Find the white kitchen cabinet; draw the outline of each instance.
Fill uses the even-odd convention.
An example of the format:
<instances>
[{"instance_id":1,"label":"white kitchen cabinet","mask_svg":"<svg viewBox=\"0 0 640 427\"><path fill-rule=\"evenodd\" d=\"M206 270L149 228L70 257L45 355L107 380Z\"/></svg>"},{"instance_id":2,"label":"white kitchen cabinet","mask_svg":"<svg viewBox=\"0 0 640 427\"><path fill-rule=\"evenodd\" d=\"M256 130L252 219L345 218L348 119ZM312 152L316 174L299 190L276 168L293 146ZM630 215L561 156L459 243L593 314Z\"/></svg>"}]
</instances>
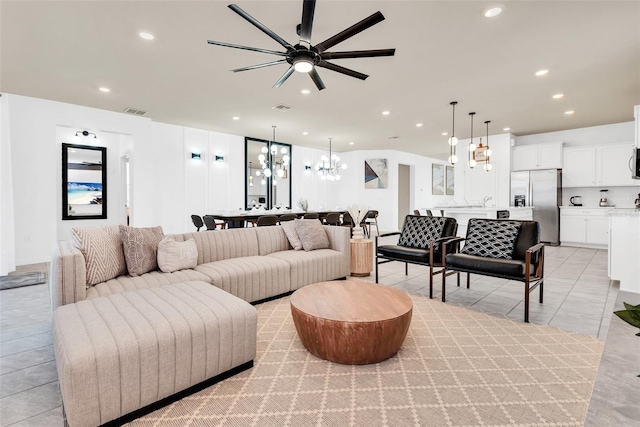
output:
<instances>
[{"instance_id":1,"label":"white kitchen cabinet","mask_svg":"<svg viewBox=\"0 0 640 427\"><path fill-rule=\"evenodd\" d=\"M560 240L562 245L571 246L601 248L607 249L609 238L609 222L608 215L609 209L603 209L562 208L560 218Z\"/></svg>"},{"instance_id":2,"label":"white kitchen cabinet","mask_svg":"<svg viewBox=\"0 0 640 427\"><path fill-rule=\"evenodd\" d=\"M564 150L563 171L563 187L589 187L632 186L639 185L638 180L631 179L630 159L632 155L633 143L618 143L594 147L569 147Z\"/></svg>"},{"instance_id":3,"label":"white kitchen cabinet","mask_svg":"<svg viewBox=\"0 0 640 427\"><path fill-rule=\"evenodd\" d=\"M563 167L563 142L553 143L538 144L518 146L513 148L512 167L513 171L545 169L558 169Z\"/></svg>"}]
</instances>

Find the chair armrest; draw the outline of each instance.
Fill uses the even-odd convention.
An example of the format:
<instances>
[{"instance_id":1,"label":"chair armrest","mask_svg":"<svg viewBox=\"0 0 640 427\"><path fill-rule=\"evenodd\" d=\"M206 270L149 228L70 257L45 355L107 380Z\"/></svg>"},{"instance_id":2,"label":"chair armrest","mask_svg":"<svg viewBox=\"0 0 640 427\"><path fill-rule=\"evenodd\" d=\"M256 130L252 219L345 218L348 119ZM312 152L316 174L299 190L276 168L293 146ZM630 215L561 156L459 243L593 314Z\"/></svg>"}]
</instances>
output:
<instances>
[{"instance_id":1,"label":"chair armrest","mask_svg":"<svg viewBox=\"0 0 640 427\"><path fill-rule=\"evenodd\" d=\"M466 240L466 238L460 237L453 237L453 238L446 240L443 244L444 251L443 252L443 257L446 256L449 247L455 247L454 251L457 252L459 249L459 243Z\"/></svg>"},{"instance_id":2,"label":"chair armrest","mask_svg":"<svg viewBox=\"0 0 640 427\"><path fill-rule=\"evenodd\" d=\"M538 253L537 267L535 274L536 277L542 278L544 274L544 251L545 243L539 243L526 250L525 255L525 276L529 281L531 278L531 274L532 268L531 259L533 254Z\"/></svg>"},{"instance_id":3,"label":"chair armrest","mask_svg":"<svg viewBox=\"0 0 640 427\"><path fill-rule=\"evenodd\" d=\"M389 232L391 233L386 233L379 235L375 236L375 253L377 254L378 243L378 239L383 237L387 237L401 234L401 232Z\"/></svg>"},{"instance_id":4,"label":"chair armrest","mask_svg":"<svg viewBox=\"0 0 640 427\"><path fill-rule=\"evenodd\" d=\"M84 257L79 249L71 241L59 241L54 244L51 266L50 277L50 285L51 305L53 310L60 306L81 301L86 299L86 263Z\"/></svg>"},{"instance_id":5,"label":"chair armrest","mask_svg":"<svg viewBox=\"0 0 640 427\"><path fill-rule=\"evenodd\" d=\"M331 249L344 253L349 260L350 258L350 229L343 227L329 226L325 225L323 227L325 230L329 239Z\"/></svg>"},{"instance_id":6,"label":"chair armrest","mask_svg":"<svg viewBox=\"0 0 640 427\"><path fill-rule=\"evenodd\" d=\"M526 252L529 253L533 253L541 251L544 248L545 244L543 243L539 243L529 248Z\"/></svg>"}]
</instances>

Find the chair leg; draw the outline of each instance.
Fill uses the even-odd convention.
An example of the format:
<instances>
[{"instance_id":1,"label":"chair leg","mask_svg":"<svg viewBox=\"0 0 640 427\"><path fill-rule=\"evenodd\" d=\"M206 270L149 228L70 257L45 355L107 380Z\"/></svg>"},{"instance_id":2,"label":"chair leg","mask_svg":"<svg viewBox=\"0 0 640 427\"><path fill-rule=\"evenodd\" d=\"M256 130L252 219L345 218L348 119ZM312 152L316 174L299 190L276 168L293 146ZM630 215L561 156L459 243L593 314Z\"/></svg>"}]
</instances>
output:
<instances>
[{"instance_id":1,"label":"chair leg","mask_svg":"<svg viewBox=\"0 0 640 427\"><path fill-rule=\"evenodd\" d=\"M459 272L456 274L457 278L457 287L460 287L460 274Z\"/></svg>"},{"instance_id":2,"label":"chair leg","mask_svg":"<svg viewBox=\"0 0 640 427\"><path fill-rule=\"evenodd\" d=\"M525 284L525 296L524 319L525 323L529 323L529 302L530 296L529 291L530 286L528 281L526 281Z\"/></svg>"},{"instance_id":3,"label":"chair leg","mask_svg":"<svg viewBox=\"0 0 640 427\"><path fill-rule=\"evenodd\" d=\"M408 275L408 263L405 263L405 275Z\"/></svg>"},{"instance_id":4,"label":"chair leg","mask_svg":"<svg viewBox=\"0 0 640 427\"><path fill-rule=\"evenodd\" d=\"M378 226L377 217L375 218L375 222L377 233L377 235L381 235L380 234Z\"/></svg>"},{"instance_id":5,"label":"chair leg","mask_svg":"<svg viewBox=\"0 0 640 427\"><path fill-rule=\"evenodd\" d=\"M429 298L432 299L433 297L433 268L430 264L429 268L430 272L429 283Z\"/></svg>"},{"instance_id":6,"label":"chair leg","mask_svg":"<svg viewBox=\"0 0 640 427\"><path fill-rule=\"evenodd\" d=\"M542 280L539 284L539 303L543 304L543 293L544 281Z\"/></svg>"},{"instance_id":7,"label":"chair leg","mask_svg":"<svg viewBox=\"0 0 640 427\"><path fill-rule=\"evenodd\" d=\"M379 264L378 263L378 259L376 255L375 264L375 282L377 285L378 281L378 268Z\"/></svg>"},{"instance_id":8,"label":"chair leg","mask_svg":"<svg viewBox=\"0 0 640 427\"><path fill-rule=\"evenodd\" d=\"M446 269L443 268L442 273L442 294L441 298L442 302L446 302L446 296L445 298L446 290Z\"/></svg>"},{"instance_id":9,"label":"chair leg","mask_svg":"<svg viewBox=\"0 0 640 427\"><path fill-rule=\"evenodd\" d=\"M470 281L470 273L467 272L467 279L466 281L467 289L469 289Z\"/></svg>"}]
</instances>

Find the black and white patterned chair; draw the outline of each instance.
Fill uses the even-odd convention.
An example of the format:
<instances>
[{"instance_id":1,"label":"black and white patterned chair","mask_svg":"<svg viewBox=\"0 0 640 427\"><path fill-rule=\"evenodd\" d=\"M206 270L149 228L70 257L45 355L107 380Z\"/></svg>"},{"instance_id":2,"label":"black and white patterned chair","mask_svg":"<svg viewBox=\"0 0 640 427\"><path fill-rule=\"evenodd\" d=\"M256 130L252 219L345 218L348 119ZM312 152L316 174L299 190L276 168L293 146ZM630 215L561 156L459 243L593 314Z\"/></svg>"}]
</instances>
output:
<instances>
[{"instance_id":1,"label":"black and white patterned chair","mask_svg":"<svg viewBox=\"0 0 640 427\"><path fill-rule=\"evenodd\" d=\"M450 240L446 245L445 267L442 271L443 275L442 284L442 301L445 302L446 276L453 272L467 272L467 288L469 288L470 273L495 277L524 282L525 288L525 297L524 318L525 322L529 322L529 295L536 287L540 287L539 302L543 303L544 259L544 244L540 243L540 230L539 223L535 221L523 221L500 219L476 219L469 219L466 238L458 238ZM466 241L462 249L458 249L460 241Z\"/></svg>"},{"instance_id":2,"label":"black and white patterned chair","mask_svg":"<svg viewBox=\"0 0 640 427\"><path fill-rule=\"evenodd\" d=\"M378 268L379 264L395 261L405 262L405 274L408 274L408 264L415 264L429 266L430 273L429 286L430 290L429 297L433 298L433 274L441 272L433 268L443 268L443 255L444 251L443 242L454 238L457 231L457 223L454 218L407 215L401 232L386 233L375 237L375 244L376 258L375 273L376 283L378 283ZM379 245L379 239L396 235L400 236L396 245Z\"/></svg>"}]
</instances>

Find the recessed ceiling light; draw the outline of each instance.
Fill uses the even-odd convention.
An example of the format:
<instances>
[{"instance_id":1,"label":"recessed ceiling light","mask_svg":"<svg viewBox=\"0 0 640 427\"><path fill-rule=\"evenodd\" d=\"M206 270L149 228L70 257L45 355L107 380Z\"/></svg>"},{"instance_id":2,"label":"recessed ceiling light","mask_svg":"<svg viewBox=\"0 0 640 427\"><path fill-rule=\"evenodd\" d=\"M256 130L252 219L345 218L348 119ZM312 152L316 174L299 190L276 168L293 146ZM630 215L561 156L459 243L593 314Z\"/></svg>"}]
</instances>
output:
<instances>
[{"instance_id":1,"label":"recessed ceiling light","mask_svg":"<svg viewBox=\"0 0 640 427\"><path fill-rule=\"evenodd\" d=\"M555 94L551 97L554 99L559 99L563 97L564 95L561 93L557 93L559 94Z\"/></svg>"},{"instance_id":2,"label":"recessed ceiling light","mask_svg":"<svg viewBox=\"0 0 640 427\"><path fill-rule=\"evenodd\" d=\"M240 117L236 116L232 117L233 120L240 120Z\"/></svg>"},{"instance_id":3,"label":"recessed ceiling light","mask_svg":"<svg viewBox=\"0 0 640 427\"><path fill-rule=\"evenodd\" d=\"M510 127L506 127L502 129L504 130L502 131L508 131L512 129Z\"/></svg>"},{"instance_id":4,"label":"recessed ceiling light","mask_svg":"<svg viewBox=\"0 0 640 427\"><path fill-rule=\"evenodd\" d=\"M494 17L500 14L503 10L502 6L494 6L484 10L483 14L484 16L489 18Z\"/></svg>"},{"instance_id":5,"label":"recessed ceiling light","mask_svg":"<svg viewBox=\"0 0 640 427\"><path fill-rule=\"evenodd\" d=\"M550 71L546 69L540 69L542 70L538 70L535 74L537 76L541 76L545 75Z\"/></svg>"},{"instance_id":6,"label":"recessed ceiling light","mask_svg":"<svg viewBox=\"0 0 640 427\"><path fill-rule=\"evenodd\" d=\"M350 140L349 145L354 145L355 144L352 140L351 142Z\"/></svg>"},{"instance_id":7,"label":"recessed ceiling light","mask_svg":"<svg viewBox=\"0 0 640 427\"><path fill-rule=\"evenodd\" d=\"M308 135L308 133L309 132L305 131L301 133L304 135Z\"/></svg>"},{"instance_id":8,"label":"recessed ceiling light","mask_svg":"<svg viewBox=\"0 0 640 427\"><path fill-rule=\"evenodd\" d=\"M304 89L300 90L301 93L307 95L305 94L309 94L312 92L308 89Z\"/></svg>"},{"instance_id":9,"label":"recessed ceiling light","mask_svg":"<svg viewBox=\"0 0 640 427\"><path fill-rule=\"evenodd\" d=\"M382 112L383 113L381 114L386 116L390 114L390 111L386 110Z\"/></svg>"},{"instance_id":10,"label":"recessed ceiling light","mask_svg":"<svg viewBox=\"0 0 640 427\"><path fill-rule=\"evenodd\" d=\"M417 122L416 127L422 127L423 125L423 123L418 123Z\"/></svg>"},{"instance_id":11,"label":"recessed ceiling light","mask_svg":"<svg viewBox=\"0 0 640 427\"><path fill-rule=\"evenodd\" d=\"M565 111L564 114L567 115L572 115L576 112L573 110L567 110L569 111Z\"/></svg>"},{"instance_id":12,"label":"recessed ceiling light","mask_svg":"<svg viewBox=\"0 0 640 427\"><path fill-rule=\"evenodd\" d=\"M106 87L99 87L99 90L102 92L107 93L111 91L112 90Z\"/></svg>"},{"instance_id":13,"label":"recessed ceiling light","mask_svg":"<svg viewBox=\"0 0 640 427\"><path fill-rule=\"evenodd\" d=\"M139 35L142 38L146 40L152 40L155 38L151 33L145 32L140 32Z\"/></svg>"},{"instance_id":14,"label":"recessed ceiling light","mask_svg":"<svg viewBox=\"0 0 640 427\"><path fill-rule=\"evenodd\" d=\"M442 132L442 136L446 136L449 134L446 132Z\"/></svg>"}]
</instances>

